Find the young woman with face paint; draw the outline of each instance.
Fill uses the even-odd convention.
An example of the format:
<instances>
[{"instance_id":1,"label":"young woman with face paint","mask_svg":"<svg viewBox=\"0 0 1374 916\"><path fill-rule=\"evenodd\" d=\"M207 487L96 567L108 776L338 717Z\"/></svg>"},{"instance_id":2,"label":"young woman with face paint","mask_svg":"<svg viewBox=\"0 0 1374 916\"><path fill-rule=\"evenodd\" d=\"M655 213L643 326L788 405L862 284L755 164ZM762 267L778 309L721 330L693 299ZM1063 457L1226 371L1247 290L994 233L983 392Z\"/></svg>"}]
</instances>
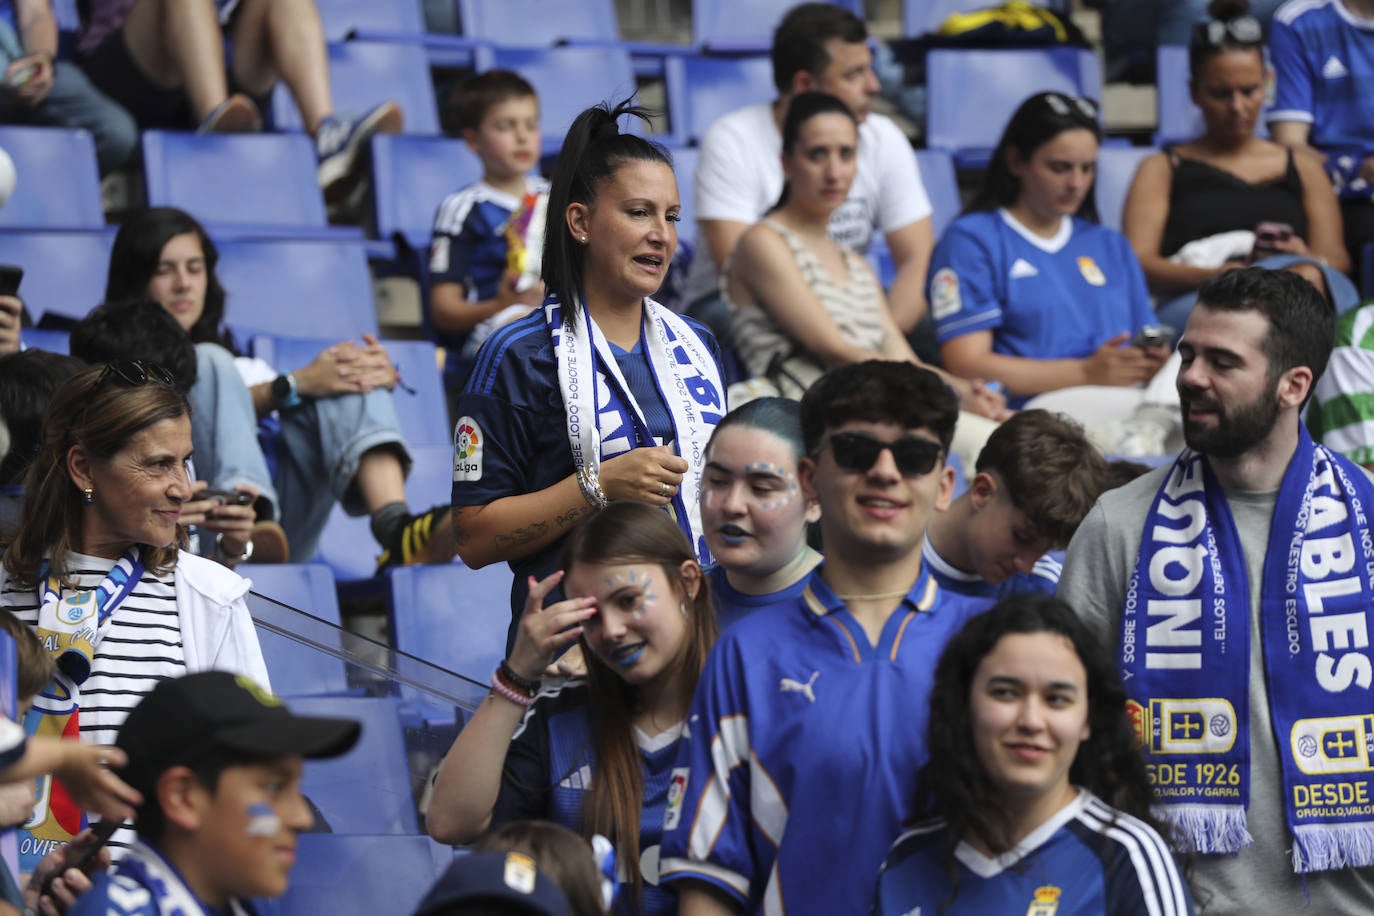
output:
<instances>
[{"instance_id":1,"label":"young woman with face paint","mask_svg":"<svg viewBox=\"0 0 1374 916\"><path fill-rule=\"evenodd\" d=\"M750 401L726 415L717 426L706 449L701 501L704 536L716 563L706 570L721 629L753 610L775 603L793 590L800 593L809 572L820 562L822 556L807 544L807 526L819 519L820 506L800 491L797 473L799 459L805 454L798 402L783 398L762 398Z\"/></svg>"},{"instance_id":2,"label":"young woman with face paint","mask_svg":"<svg viewBox=\"0 0 1374 916\"><path fill-rule=\"evenodd\" d=\"M709 591L692 549L676 523L657 506L618 501L574 528L565 545L560 572L531 583L512 653L493 678L493 691L457 738L437 773L428 816L429 834L441 842L467 844L489 828L514 820L548 819L590 836L600 833L614 842L625 887L615 913L676 914L676 896L658 887L658 851L676 751L699 673L717 632ZM539 683L551 656L579 639L588 664L587 678ZM545 597L561 583L568 598L543 607Z\"/></svg>"}]
</instances>

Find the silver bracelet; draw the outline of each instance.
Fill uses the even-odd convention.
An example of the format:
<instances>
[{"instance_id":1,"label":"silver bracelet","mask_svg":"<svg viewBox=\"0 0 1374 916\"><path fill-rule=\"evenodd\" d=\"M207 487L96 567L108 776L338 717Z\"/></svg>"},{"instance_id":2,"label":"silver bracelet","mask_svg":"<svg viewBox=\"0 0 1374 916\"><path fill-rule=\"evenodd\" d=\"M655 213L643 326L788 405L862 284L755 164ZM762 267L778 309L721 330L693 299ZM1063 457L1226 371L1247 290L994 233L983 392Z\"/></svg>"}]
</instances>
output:
<instances>
[{"instance_id":1,"label":"silver bracelet","mask_svg":"<svg viewBox=\"0 0 1374 916\"><path fill-rule=\"evenodd\" d=\"M219 558L227 562L236 564L246 562L252 557L253 553L254 547L251 537L246 541L242 555L237 557L226 555L222 547L223 533L221 532L216 534L215 551Z\"/></svg>"},{"instance_id":2,"label":"silver bracelet","mask_svg":"<svg viewBox=\"0 0 1374 916\"><path fill-rule=\"evenodd\" d=\"M596 469L591 464L585 464L577 471L577 478L579 487L587 503L595 509L604 509L608 504L608 500L601 487Z\"/></svg>"}]
</instances>

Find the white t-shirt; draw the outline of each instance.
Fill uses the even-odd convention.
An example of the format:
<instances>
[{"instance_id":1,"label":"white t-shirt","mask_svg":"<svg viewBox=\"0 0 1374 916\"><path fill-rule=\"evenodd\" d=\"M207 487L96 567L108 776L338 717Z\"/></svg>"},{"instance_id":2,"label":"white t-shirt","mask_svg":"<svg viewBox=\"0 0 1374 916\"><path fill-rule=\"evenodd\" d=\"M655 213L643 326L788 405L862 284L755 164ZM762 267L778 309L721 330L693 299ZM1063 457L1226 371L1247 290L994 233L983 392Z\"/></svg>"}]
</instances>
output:
<instances>
[{"instance_id":1,"label":"white t-shirt","mask_svg":"<svg viewBox=\"0 0 1374 916\"><path fill-rule=\"evenodd\" d=\"M771 103L762 103L735 110L714 122L702 138L694 184L696 220L726 220L752 225L778 201L784 182L781 160L782 136L774 122ZM932 211L911 144L895 123L883 115L871 113L859 127L858 168L848 199L831 215L829 233L837 242L863 255L868 251L875 228L885 234L930 216ZM714 289L717 282L715 266L703 241L688 273L687 296L689 302Z\"/></svg>"}]
</instances>

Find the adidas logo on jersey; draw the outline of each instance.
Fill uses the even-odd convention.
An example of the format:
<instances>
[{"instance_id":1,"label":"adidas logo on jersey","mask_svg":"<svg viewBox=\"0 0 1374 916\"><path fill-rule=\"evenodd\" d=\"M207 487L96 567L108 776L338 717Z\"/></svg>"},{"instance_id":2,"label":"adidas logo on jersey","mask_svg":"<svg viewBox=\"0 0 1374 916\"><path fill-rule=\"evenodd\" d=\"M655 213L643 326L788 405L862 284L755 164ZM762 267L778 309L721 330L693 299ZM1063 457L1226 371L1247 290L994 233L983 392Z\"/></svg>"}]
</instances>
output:
<instances>
[{"instance_id":1,"label":"adidas logo on jersey","mask_svg":"<svg viewBox=\"0 0 1374 916\"><path fill-rule=\"evenodd\" d=\"M590 789L592 776L589 765L584 764L577 770L560 780L558 787L577 790L585 790Z\"/></svg>"},{"instance_id":2,"label":"adidas logo on jersey","mask_svg":"<svg viewBox=\"0 0 1374 916\"><path fill-rule=\"evenodd\" d=\"M1022 258L1018 257L1013 263L1010 269L1010 279L1015 279L1031 277L1038 275L1038 270L1031 264Z\"/></svg>"},{"instance_id":3,"label":"adidas logo on jersey","mask_svg":"<svg viewBox=\"0 0 1374 916\"><path fill-rule=\"evenodd\" d=\"M1343 78L1349 75L1347 68L1335 55L1331 55L1326 61L1322 68L1321 73L1322 77L1326 79L1331 80Z\"/></svg>"}]
</instances>

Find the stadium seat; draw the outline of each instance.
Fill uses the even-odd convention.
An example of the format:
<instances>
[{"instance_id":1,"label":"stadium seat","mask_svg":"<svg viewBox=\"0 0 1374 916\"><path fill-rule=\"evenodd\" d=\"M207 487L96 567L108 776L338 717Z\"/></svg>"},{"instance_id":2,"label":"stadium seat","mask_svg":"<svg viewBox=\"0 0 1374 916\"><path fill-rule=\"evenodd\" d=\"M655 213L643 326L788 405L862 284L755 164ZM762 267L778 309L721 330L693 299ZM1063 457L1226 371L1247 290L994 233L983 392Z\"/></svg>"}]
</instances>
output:
<instances>
[{"instance_id":1,"label":"stadium seat","mask_svg":"<svg viewBox=\"0 0 1374 916\"><path fill-rule=\"evenodd\" d=\"M932 227L934 238L938 241L948 224L962 212L962 204L952 159L947 152L926 149L915 152L921 179L932 206Z\"/></svg>"},{"instance_id":2,"label":"stadium seat","mask_svg":"<svg viewBox=\"0 0 1374 916\"><path fill-rule=\"evenodd\" d=\"M516 71L532 84L539 98L543 149L546 154L556 154L570 125L581 111L600 102L615 103L635 93L636 79L628 50L611 47L580 47L567 46L543 49L479 47L475 53L478 72L498 68ZM632 132L639 132L639 128L631 127Z\"/></svg>"},{"instance_id":3,"label":"stadium seat","mask_svg":"<svg viewBox=\"0 0 1374 916\"><path fill-rule=\"evenodd\" d=\"M242 342L257 334L338 339L355 338L364 333L378 333L378 322L363 241L260 240L231 240L218 245L220 257L217 273L227 295L226 322Z\"/></svg>"},{"instance_id":4,"label":"stadium seat","mask_svg":"<svg viewBox=\"0 0 1374 916\"><path fill-rule=\"evenodd\" d=\"M1092 51L1069 46L1040 49L936 49L927 54L928 117L927 147L953 152L958 168L984 168L1009 118L1026 98L1040 91L1056 91L1097 100L1101 97L1100 61Z\"/></svg>"},{"instance_id":5,"label":"stadium seat","mask_svg":"<svg viewBox=\"0 0 1374 916\"><path fill-rule=\"evenodd\" d=\"M385 346L403 381L417 393L413 394L399 387L394 390L393 399L403 436L409 446L432 446L451 448L452 438L434 344L427 341L385 340ZM292 371L307 365L334 340L262 335L252 338L252 353L281 371Z\"/></svg>"},{"instance_id":6,"label":"stadium seat","mask_svg":"<svg viewBox=\"0 0 1374 916\"><path fill-rule=\"evenodd\" d=\"M348 754L338 758L306 763L301 791L316 805L335 834L412 835L418 833L418 822L398 708L395 700L383 697L293 697L289 708L299 715L349 718L362 721L362 738ZM379 910L348 909L343 912L404 912L385 907Z\"/></svg>"},{"instance_id":7,"label":"stadium seat","mask_svg":"<svg viewBox=\"0 0 1374 916\"><path fill-rule=\"evenodd\" d=\"M300 134L205 134L146 130L142 136L148 204L152 206L177 206L195 215L215 239L296 237L334 238L355 236L357 230L328 226L323 199L316 180L316 156L312 140Z\"/></svg>"},{"instance_id":8,"label":"stadium seat","mask_svg":"<svg viewBox=\"0 0 1374 916\"><path fill-rule=\"evenodd\" d=\"M354 37L369 40L424 35L425 25L420 0L315 0L327 41L338 41Z\"/></svg>"},{"instance_id":9,"label":"stadium seat","mask_svg":"<svg viewBox=\"0 0 1374 916\"><path fill-rule=\"evenodd\" d=\"M904 36L915 37L936 32L947 18L952 15L980 10L997 5L987 0L902 0L902 23ZM1043 0L1037 5L1061 14L1067 11L1069 5L1067 0Z\"/></svg>"},{"instance_id":10,"label":"stadium seat","mask_svg":"<svg viewBox=\"0 0 1374 916\"><path fill-rule=\"evenodd\" d=\"M58 128L3 126L0 130L0 147L13 159L17 180L11 196L0 210L0 227L75 230L101 230L105 224L94 143L90 134L83 130L67 130Z\"/></svg>"},{"instance_id":11,"label":"stadium seat","mask_svg":"<svg viewBox=\"0 0 1374 916\"><path fill-rule=\"evenodd\" d=\"M544 47L577 39L588 40L619 41L619 30L613 0L469 0L457 0L464 37L507 47Z\"/></svg>"},{"instance_id":12,"label":"stadium seat","mask_svg":"<svg viewBox=\"0 0 1374 916\"><path fill-rule=\"evenodd\" d=\"M670 122L669 138L676 146L698 142L713 122L724 114L753 103L770 101L777 96L773 81L771 60L765 56L717 58L696 56L668 58L665 62L665 84Z\"/></svg>"},{"instance_id":13,"label":"stadium seat","mask_svg":"<svg viewBox=\"0 0 1374 916\"><path fill-rule=\"evenodd\" d=\"M1094 192L1100 224L1120 231L1125 199L1139 163L1157 150L1149 147L1103 146L1099 151L1097 162Z\"/></svg>"},{"instance_id":14,"label":"stadium seat","mask_svg":"<svg viewBox=\"0 0 1374 916\"><path fill-rule=\"evenodd\" d=\"M510 607L511 571L505 563L496 563L474 570L457 562L445 565L401 567L391 572L389 610L392 643L397 649L477 682L487 681L505 655L507 633L511 620Z\"/></svg>"},{"instance_id":15,"label":"stadium seat","mask_svg":"<svg viewBox=\"0 0 1374 916\"><path fill-rule=\"evenodd\" d=\"M440 133L434 90L425 56L417 53L413 45L402 42L349 41L328 44L328 57L331 87L337 111L342 115L358 114L388 99L397 101L404 110L405 133L435 135ZM282 131L299 131L303 129L296 103L284 84L279 82L274 91L272 102L272 120L276 129Z\"/></svg>"},{"instance_id":16,"label":"stadium seat","mask_svg":"<svg viewBox=\"0 0 1374 916\"><path fill-rule=\"evenodd\" d=\"M372 182L375 205L375 237L389 242L399 237L414 251L423 252L427 250L438 207L447 195L479 180L482 175L481 160L460 140L443 137L423 137L403 135L378 135L372 139Z\"/></svg>"},{"instance_id":17,"label":"stadium seat","mask_svg":"<svg viewBox=\"0 0 1374 916\"><path fill-rule=\"evenodd\" d=\"M348 688L345 667L342 660L263 625L261 619L278 620L284 613L271 614L260 606L272 602L307 614L335 627L341 627L341 616L333 577L328 567L321 564L244 564L235 570L253 583L246 601L258 624L258 637L267 666L273 692L282 697L344 693ZM321 627L311 633L299 635L314 639L325 628ZM343 644L332 640L332 649L341 650Z\"/></svg>"},{"instance_id":18,"label":"stadium seat","mask_svg":"<svg viewBox=\"0 0 1374 916\"><path fill-rule=\"evenodd\" d=\"M297 857L288 888L278 905L281 916L339 916L343 914L410 914L454 857L453 849L436 844L426 836L399 836L304 834L297 838ZM307 777L316 763L306 762Z\"/></svg>"},{"instance_id":19,"label":"stadium seat","mask_svg":"<svg viewBox=\"0 0 1374 916\"><path fill-rule=\"evenodd\" d=\"M767 53L771 48L773 32L785 13L797 4L797 0L750 0L744 3L737 0L693 0L691 5L693 37L694 43L710 51L722 53ZM861 18L865 16L863 0L835 0L836 4L847 8Z\"/></svg>"},{"instance_id":20,"label":"stadium seat","mask_svg":"<svg viewBox=\"0 0 1374 916\"><path fill-rule=\"evenodd\" d=\"M681 147L668 149L672 158L679 192L680 210L680 220L677 227L679 243L685 242L695 248L696 232L697 228L695 218L695 178L698 159L698 150L694 147Z\"/></svg>"},{"instance_id":21,"label":"stadium seat","mask_svg":"<svg viewBox=\"0 0 1374 916\"><path fill-rule=\"evenodd\" d=\"M70 355L70 347L69 332L64 330L32 328L24 328L21 332L21 340L25 347L66 355Z\"/></svg>"},{"instance_id":22,"label":"stadium seat","mask_svg":"<svg viewBox=\"0 0 1374 916\"><path fill-rule=\"evenodd\" d=\"M78 320L103 301L106 277L114 233L114 229L81 231L37 231L8 229L0 231L0 263L20 266L26 271L19 292L35 322L48 313Z\"/></svg>"}]
</instances>

